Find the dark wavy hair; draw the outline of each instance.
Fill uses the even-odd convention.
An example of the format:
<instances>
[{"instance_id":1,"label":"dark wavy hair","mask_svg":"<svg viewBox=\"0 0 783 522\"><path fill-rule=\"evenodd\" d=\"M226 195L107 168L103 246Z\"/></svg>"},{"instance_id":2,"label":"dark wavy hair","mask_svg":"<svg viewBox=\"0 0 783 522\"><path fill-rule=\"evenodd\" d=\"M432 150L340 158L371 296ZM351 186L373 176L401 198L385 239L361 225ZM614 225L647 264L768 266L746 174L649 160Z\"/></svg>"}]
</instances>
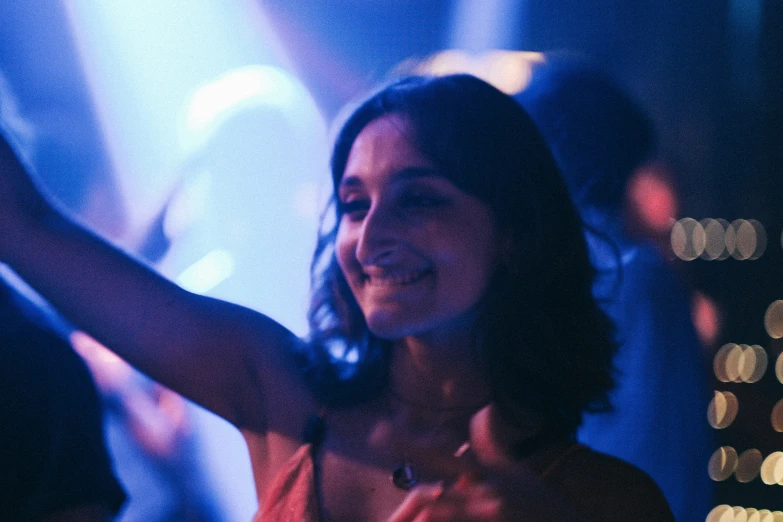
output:
<instances>
[{"instance_id":1,"label":"dark wavy hair","mask_svg":"<svg viewBox=\"0 0 783 522\"><path fill-rule=\"evenodd\" d=\"M580 424L582 412L608 409L608 392L613 385L612 358L615 350L610 322L594 301L591 292L594 271L589 261L580 221L550 151L531 119L515 100L481 80L465 74L440 77L410 77L396 81L369 97L350 114L336 138L331 163L332 180L336 194L352 145L366 124L389 113L405 117L413 126L417 146L453 184L490 206L503 235L510 238L509 249L482 300L473 339L478 371L483 372L501 412L513 422L522 422L524 407L538 412L552 426L572 432ZM333 199L323 218L335 222L322 228L312 265L312 296L308 317L312 335L302 358L310 384L327 404L344 406L370 401L383 393L388 383L391 342L374 337L337 263L333 249L341 215Z\"/></svg>"}]
</instances>

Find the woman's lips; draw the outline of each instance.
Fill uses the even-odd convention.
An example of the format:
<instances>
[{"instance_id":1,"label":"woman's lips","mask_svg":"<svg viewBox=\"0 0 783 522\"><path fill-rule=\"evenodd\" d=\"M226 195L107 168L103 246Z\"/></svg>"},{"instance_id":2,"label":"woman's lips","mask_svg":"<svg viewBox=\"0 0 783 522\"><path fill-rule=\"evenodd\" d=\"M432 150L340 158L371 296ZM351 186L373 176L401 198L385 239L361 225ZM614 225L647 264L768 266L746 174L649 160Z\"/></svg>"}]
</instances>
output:
<instances>
[{"instance_id":1,"label":"woman's lips","mask_svg":"<svg viewBox=\"0 0 783 522\"><path fill-rule=\"evenodd\" d=\"M401 272L396 272L392 273L386 272L369 274L364 272L364 282L366 285L382 287L395 286L403 286L412 284L422 279L431 272L426 269L420 270Z\"/></svg>"}]
</instances>

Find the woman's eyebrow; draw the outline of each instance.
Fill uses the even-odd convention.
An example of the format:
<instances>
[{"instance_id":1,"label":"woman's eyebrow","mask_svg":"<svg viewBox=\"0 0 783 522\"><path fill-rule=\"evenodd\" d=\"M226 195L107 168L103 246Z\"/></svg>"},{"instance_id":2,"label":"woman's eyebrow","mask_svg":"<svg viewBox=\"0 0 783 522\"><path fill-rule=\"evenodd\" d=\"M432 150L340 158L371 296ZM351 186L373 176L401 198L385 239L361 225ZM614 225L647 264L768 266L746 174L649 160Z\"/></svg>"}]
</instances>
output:
<instances>
[{"instance_id":1,"label":"woman's eyebrow","mask_svg":"<svg viewBox=\"0 0 783 522\"><path fill-rule=\"evenodd\" d=\"M403 181L427 177L443 177L433 167L427 166L414 166L404 168L394 173L393 179ZM343 177L339 185L338 189L349 189L363 186L364 183L359 175L355 174L348 174Z\"/></svg>"}]
</instances>

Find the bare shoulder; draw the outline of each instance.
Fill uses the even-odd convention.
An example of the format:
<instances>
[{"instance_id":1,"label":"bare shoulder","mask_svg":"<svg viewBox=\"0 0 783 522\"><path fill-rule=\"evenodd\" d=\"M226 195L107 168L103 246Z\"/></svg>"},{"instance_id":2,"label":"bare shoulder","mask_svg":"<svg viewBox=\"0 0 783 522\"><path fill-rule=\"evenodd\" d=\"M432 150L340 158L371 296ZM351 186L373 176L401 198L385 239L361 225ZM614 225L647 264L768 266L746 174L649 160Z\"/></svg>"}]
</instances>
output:
<instances>
[{"instance_id":1,"label":"bare shoulder","mask_svg":"<svg viewBox=\"0 0 783 522\"><path fill-rule=\"evenodd\" d=\"M674 517L659 487L647 474L629 463L608 455L594 451L584 446L579 445L570 450L567 456L554 464L551 470L544 479L564 497L570 499L575 507L590 520L597 522L629 521L644 522L674 522Z\"/></svg>"},{"instance_id":2,"label":"bare shoulder","mask_svg":"<svg viewBox=\"0 0 783 522\"><path fill-rule=\"evenodd\" d=\"M244 362L240 371L247 389L238 391L244 398L241 418L237 424L239 428L257 432L273 431L288 435L298 435L305 419L317 411L316 402L305 380L303 366L299 359L305 348L305 341L278 323L265 316L254 311L243 311L246 315L246 326L241 342L245 347Z\"/></svg>"}]
</instances>

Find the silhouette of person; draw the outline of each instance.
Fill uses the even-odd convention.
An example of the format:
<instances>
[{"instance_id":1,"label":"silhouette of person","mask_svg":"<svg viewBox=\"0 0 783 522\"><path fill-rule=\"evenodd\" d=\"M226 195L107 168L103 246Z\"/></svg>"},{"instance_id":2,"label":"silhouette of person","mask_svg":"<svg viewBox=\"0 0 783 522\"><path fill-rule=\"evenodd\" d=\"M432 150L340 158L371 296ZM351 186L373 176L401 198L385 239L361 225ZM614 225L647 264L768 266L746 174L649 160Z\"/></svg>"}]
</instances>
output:
<instances>
[{"instance_id":1,"label":"silhouette of person","mask_svg":"<svg viewBox=\"0 0 783 522\"><path fill-rule=\"evenodd\" d=\"M0 464L0 520L25 522L32 521L72 521L95 522L111 520L124 502L124 492L115 477L104 440L101 405L95 386L84 363L65 341L44 324L42 315L20 294L0 279Z\"/></svg>"}]
</instances>

